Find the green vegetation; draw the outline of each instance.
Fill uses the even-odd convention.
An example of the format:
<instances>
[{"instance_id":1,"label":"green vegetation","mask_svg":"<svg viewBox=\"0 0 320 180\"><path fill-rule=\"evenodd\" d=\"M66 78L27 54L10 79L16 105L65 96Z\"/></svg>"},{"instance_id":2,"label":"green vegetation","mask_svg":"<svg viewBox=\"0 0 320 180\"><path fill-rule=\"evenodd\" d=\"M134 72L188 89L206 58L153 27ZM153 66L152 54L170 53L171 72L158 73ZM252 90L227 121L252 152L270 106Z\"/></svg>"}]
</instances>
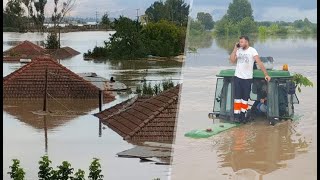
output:
<instances>
[{"instance_id":1,"label":"green vegetation","mask_svg":"<svg viewBox=\"0 0 320 180\"><path fill-rule=\"evenodd\" d=\"M171 79L166 79L159 83L156 83L152 88L150 81L147 85L147 83L145 79L143 83L141 88L141 85L137 86L136 91L137 94L142 95L152 95L150 96L156 95L166 90L174 87L175 85L172 81Z\"/></svg>"},{"instance_id":2,"label":"green vegetation","mask_svg":"<svg viewBox=\"0 0 320 180\"><path fill-rule=\"evenodd\" d=\"M297 74L299 73L293 75L293 80L292 80L298 88L298 91L301 92L301 86L307 87L308 86L313 87L313 83L306 77L301 74Z\"/></svg>"},{"instance_id":3,"label":"green vegetation","mask_svg":"<svg viewBox=\"0 0 320 180\"><path fill-rule=\"evenodd\" d=\"M316 24L311 22L306 18L303 20L297 20L293 22L276 21L276 22L265 21L259 22L255 22L253 16L252 12L253 12L251 5L248 0L233 0L229 5L227 12L220 20L215 23L214 32L214 36L239 36L244 34L248 35L249 34L257 34L262 37L264 37L267 35L277 35L298 34L317 34L317 28Z\"/></svg>"},{"instance_id":4,"label":"green vegetation","mask_svg":"<svg viewBox=\"0 0 320 180\"><path fill-rule=\"evenodd\" d=\"M190 19L189 24L189 32L187 41L188 43L188 50L191 52L196 52L197 48L202 48L210 46L212 43L212 38L211 31L214 26L214 20L213 22L212 17L209 13L199 12L197 13L197 17L195 20L190 17L188 18Z\"/></svg>"},{"instance_id":5,"label":"green vegetation","mask_svg":"<svg viewBox=\"0 0 320 180\"><path fill-rule=\"evenodd\" d=\"M214 22L212 17L209 13L199 12L197 14L197 20L203 25L205 30L209 30L213 29L214 25Z\"/></svg>"},{"instance_id":6,"label":"green vegetation","mask_svg":"<svg viewBox=\"0 0 320 180\"><path fill-rule=\"evenodd\" d=\"M149 21L144 27L138 20L134 20L121 16L113 22L113 28L116 32L111 37L109 41L106 41L104 47L95 47L92 51L90 50L86 53L84 53L84 57L110 59L116 60L117 59L133 59L144 58L150 55L154 56L167 57L176 56L184 52L187 19L189 6L181 0L168 0L164 2L161 1L153 3L146 11ZM171 12L168 14L164 13L166 12Z\"/></svg>"},{"instance_id":7,"label":"green vegetation","mask_svg":"<svg viewBox=\"0 0 320 180\"><path fill-rule=\"evenodd\" d=\"M185 0L168 0L164 1L160 0L153 3L150 7L146 9L145 14L147 15L149 22L158 22L162 20L166 20L175 23L176 25L186 27L188 22L189 9L189 5L188 5L183 1Z\"/></svg>"},{"instance_id":8,"label":"green vegetation","mask_svg":"<svg viewBox=\"0 0 320 180\"><path fill-rule=\"evenodd\" d=\"M233 2L229 4L228 11L227 9L227 14L223 16L221 20L217 21L215 27L214 31L215 35L219 36L230 35L235 35L248 34L257 32L257 26L255 21L254 23L253 15L253 11L251 5L248 1L249 0L233 0Z\"/></svg>"},{"instance_id":9,"label":"green vegetation","mask_svg":"<svg viewBox=\"0 0 320 180\"><path fill-rule=\"evenodd\" d=\"M108 13L105 13L102 17L100 24L100 25L105 26L103 27L107 30L111 28L111 22L109 18Z\"/></svg>"},{"instance_id":10,"label":"green vegetation","mask_svg":"<svg viewBox=\"0 0 320 180\"><path fill-rule=\"evenodd\" d=\"M48 156L43 156L39 162L39 167L38 176L39 180L85 180L85 173L84 171L80 169L73 175L74 169L68 161L63 161L61 165L57 166L57 169L53 169L51 166L52 161L50 160L49 160ZM102 172L100 162L99 164L99 159L95 158L94 158L89 168L89 172L88 179L91 180L102 180L104 176L100 173ZM25 178L25 174L24 170L20 166L20 161L16 159L13 159L13 164L14 165L10 166L11 171L7 173L9 174L11 179L16 180L24 180Z\"/></svg>"},{"instance_id":11,"label":"green vegetation","mask_svg":"<svg viewBox=\"0 0 320 180\"><path fill-rule=\"evenodd\" d=\"M8 173L13 180L23 180L24 178L25 173L23 169L20 166L20 161L16 159L13 159L13 164L14 165L10 166L11 171L9 172Z\"/></svg>"}]
</instances>

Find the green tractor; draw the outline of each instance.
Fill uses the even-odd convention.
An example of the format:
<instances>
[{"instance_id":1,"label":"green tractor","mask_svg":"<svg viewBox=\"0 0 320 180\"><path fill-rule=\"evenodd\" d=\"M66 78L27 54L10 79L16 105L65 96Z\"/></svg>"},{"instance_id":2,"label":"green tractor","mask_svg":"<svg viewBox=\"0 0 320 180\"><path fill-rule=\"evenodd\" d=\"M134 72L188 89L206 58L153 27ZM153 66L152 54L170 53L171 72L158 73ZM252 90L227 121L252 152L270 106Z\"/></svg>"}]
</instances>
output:
<instances>
[{"instance_id":1,"label":"green tractor","mask_svg":"<svg viewBox=\"0 0 320 180\"><path fill-rule=\"evenodd\" d=\"M277 70L267 69L268 74L271 78L271 82L266 82L264 79L264 74L260 69L254 68L253 73L253 82L251 85L251 90L249 102L252 101L255 103L248 105L252 108L248 110L247 114L252 114L254 108L256 108L254 104L260 101L260 94L261 88L264 84L266 88L267 104L266 112L262 113L267 119L273 125L281 119L292 119L294 112L294 104L300 104L295 91L296 85L292 81L293 77L287 69L286 64L283 70ZM234 82L233 82L235 70L233 69L226 69L221 71L217 76L217 80L215 92L213 111L208 114L209 118L214 119L215 117L219 117L219 119L227 121L232 121L234 117L233 107L234 97Z\"/></svg>"}]
</instances>

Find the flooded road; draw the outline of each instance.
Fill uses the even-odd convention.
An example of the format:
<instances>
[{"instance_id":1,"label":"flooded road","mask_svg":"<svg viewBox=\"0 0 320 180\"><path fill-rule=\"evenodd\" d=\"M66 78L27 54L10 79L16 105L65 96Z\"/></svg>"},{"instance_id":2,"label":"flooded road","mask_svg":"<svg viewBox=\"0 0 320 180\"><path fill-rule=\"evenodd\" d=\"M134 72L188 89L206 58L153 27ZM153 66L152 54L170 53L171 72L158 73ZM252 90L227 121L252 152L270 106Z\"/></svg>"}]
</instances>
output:
<instances>
[{"instance_id":1,"label":"flooded road","mask_svg":"<svg viewBox=\"0 0 320 180\"><path fill-rule=\"evenodd\" d=\"M42 108L42 100L38 101L21 101L9 100L4 102L3 112L4 146L4 154L3 169L4 179L9 179L7 173L14 157L21 161L21 165L26 172L26 179L36 179L38 170L38 162L43 155L48 154L53 163L53 167L55 167L65 160L69 161L74 169L82 168L88 176L88 169L93 157L99 158L103 169L102 173L106 179L150 179L157 178L166 179L169 173L168 166L159 166L149 162L139 162L139 159L118 158L115 154L133 147L133 145L126 142L118 134L102 124L99 124L99 119L91 115L98 112L98 100L74 101L61 101L57 102L52 100L48 102L48 109L52 111L64 112L64 116L59 114L44 116L37 114ZM144 61L140 60L122 61L83 61L82 54L96 45L100 46L111 36L108 34L114 32L83 32L61 33L61 41L62 46L69 46L82 53L69 59L61 60L60 63L70 69L75 73L94 72L98 75L108 79L112 76L118 81L122 82L134 89L140 82L143 78L152 83L170 78L176 83L180 81L181 69L182 63L175 61ZM41 45L46 36L35 33L3 33L4 39L3 41L4 51L21 42L27 40ZM3 77L23 66L25 64L17 63L3 63ZM116 100L110 103L104 105L103 109L107 108L127 99L132 95L125 93L120 94L116 94ZM70 111L78 113L66 116L65 113Z\"/></svg>"},{"instance_id":2,"label":"flooded road","mask_svg":"<svg viewBox=\"0 0 320 180\"><path fill-rule=\"evenodd\" d=\"M210 46L201 48L194 54L188 54L183 70L183 82L176 136L173 154L171 180L195 179L208 180L226 180L230 179L245 180L265 180L288 179L296 180L305 179L316 179L317 138L316 133L317 124L316 119L317 115L316 102L317 97L316 92L317 88L316 79L317 72L316 67L316 38L287 37L289 38L277 38L261 40L255 40L254 46L261 56L272 56L275 60L274 69L281 69L284 63L288 63L290 72L302 73L314 82L314 88L302 88L302 92L297 94L300 104L295 105L295 114L298 120L280 122L273 127L263 120L257 121L240 126L206 139L193 139L184 137L185 132L195 129L207 129L213 122L208 117L208 113L212 112L216 83L216 75L221 69L236 68L228 63L228 54L234 42L225 40L211 40Z\"/></svg>"}]
</instances>

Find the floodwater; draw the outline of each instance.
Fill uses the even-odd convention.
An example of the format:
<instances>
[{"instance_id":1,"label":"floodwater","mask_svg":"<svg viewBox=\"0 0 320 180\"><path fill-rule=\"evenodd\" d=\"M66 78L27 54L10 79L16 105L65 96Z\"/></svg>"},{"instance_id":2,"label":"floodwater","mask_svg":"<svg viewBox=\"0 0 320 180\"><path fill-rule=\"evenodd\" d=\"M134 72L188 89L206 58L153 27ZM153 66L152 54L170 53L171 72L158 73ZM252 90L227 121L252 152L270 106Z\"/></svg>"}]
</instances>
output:
<instances>
[{"instance_id":1,"label":"floodwater","mask_svg":"<svg viewBox=\"0 0 320 180\"><path fill-rule=\"evenodd\" d=\"M42 110L42 101L22 101L8 100L4 102L3 113L4 145L4 154L3 169L4 179L9 179L8 173L9 167L12 163L12 159L16 158L20 160L22 166L26 172L26 179L37 179L38 165L41 156L48 154L53 163L53 167L58 166L62 161L66 160L70 162L75 170L79 168L85 170L87 176L90 163L94 157L99 158L102 166L102 173L106 179L148 179L159 178L164 179L168 176L169 172L168 166L161 166L148 162L141 163L138 159L118 158L115 154L133 147L133 146L125 141L116 133L103 124L100 124L98 119L91 114L98 113L98 100L88 100L84 101L78 100L61 100L57 102L51 99L48 103L48 110L61 113L45 116L37 114ZM82 54L96 45L101 46L110 36L113 32L74 32L61 34L61 42L62 46L69 46L82 53L69 59L61 60L60 63L76 73L93 72L108 79L112 76L118 81L122 82L134 89L144 78L148 81L152 83L170 78L176 83L180 81L182 63L173 60L167 61L150 61L142 60L120 61L105 61L101 60L89 61L83 61ZM3 41L4 51L24 40L28 40L34 43L42 45L46 36L38 33L3 33L4 39ZM19 63L3 63L3 76L7 75L24 65ZM122 93L116 95L116 100L103 106L104 109L112 106L132 96L131 94ZM68 111L68 116L64 115Z\"/></svg>"},{"instance_id":2,"label":"floodwater","mask_svg":"<svg viewBox=\"0 0 320 180\"><path fill-rule=\"evenodd\" d=\"M316 119L317 115L316 102L317 97L316 93L317 89L316 79L317 71L316 37L276 37L264 39L254 39L254 46L261 56L273 56L275 61L274 69L281 69L284 63L288 64L290 71L303 74L313 81L314 87L303 87L301 93L296 92L301 104L295 105L296 120L280 122L273 127L269 125L267 121L261 120L240 126L206 139L193 139L184 137L185 132L195 129L206 129L214 122L208 118L208 112L212 113L216 82L216 75L221 69L236 68L228 62L229 53L238 38L232 39L225 38L217 39L208 39L209 42L201 42L202 46L197 53L188 53L182 72L183 76L179 114L173 155L171 179L176 180L194 179L209 180L227 180L231 179L244 180L271 180L286 179L297 180L306 179L310 180L316 179L317 139L316 133L317 124Z\"/></svg>"}]
</instances>

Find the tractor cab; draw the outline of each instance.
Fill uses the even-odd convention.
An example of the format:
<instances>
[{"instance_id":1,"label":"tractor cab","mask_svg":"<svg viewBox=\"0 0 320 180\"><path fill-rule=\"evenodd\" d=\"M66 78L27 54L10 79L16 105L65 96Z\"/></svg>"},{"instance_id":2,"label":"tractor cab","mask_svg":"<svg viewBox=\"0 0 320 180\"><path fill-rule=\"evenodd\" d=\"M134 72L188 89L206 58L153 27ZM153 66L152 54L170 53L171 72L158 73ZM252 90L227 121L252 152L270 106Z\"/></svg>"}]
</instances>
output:
<instances>
[{"instance_id":1,"label":"tractor cab","mask_svg":"<svg viewBox=\"0 0 320 180\"><path fill-rule=\"evenodd\" d=\"M289 71L285 68L284 70L277 70L267 69L268 74L271 78L270 82L265 81L263 72L259 69L254 68L253 73L253 82L251 85L251 90L249 102L249 106L251 105L251 109L253 104L250 103L260 101L261 91L265 85L266 96L267 100L267 106L266 111L264 114L267 119L274 124L277 120L282 119L292 119L294 112L294 105L299 103L295 90L296 86L292 81L292 76ZM224 69L226 70L221 70L217 77L216 87L215 91L213 111L208 114L209 118L219 117L219 119L230 121L232 121L234 113L233 109L234 95L234 80L235 69ZM251 110L249 108L248 112Z\"/></svg>"}]
</instances>

